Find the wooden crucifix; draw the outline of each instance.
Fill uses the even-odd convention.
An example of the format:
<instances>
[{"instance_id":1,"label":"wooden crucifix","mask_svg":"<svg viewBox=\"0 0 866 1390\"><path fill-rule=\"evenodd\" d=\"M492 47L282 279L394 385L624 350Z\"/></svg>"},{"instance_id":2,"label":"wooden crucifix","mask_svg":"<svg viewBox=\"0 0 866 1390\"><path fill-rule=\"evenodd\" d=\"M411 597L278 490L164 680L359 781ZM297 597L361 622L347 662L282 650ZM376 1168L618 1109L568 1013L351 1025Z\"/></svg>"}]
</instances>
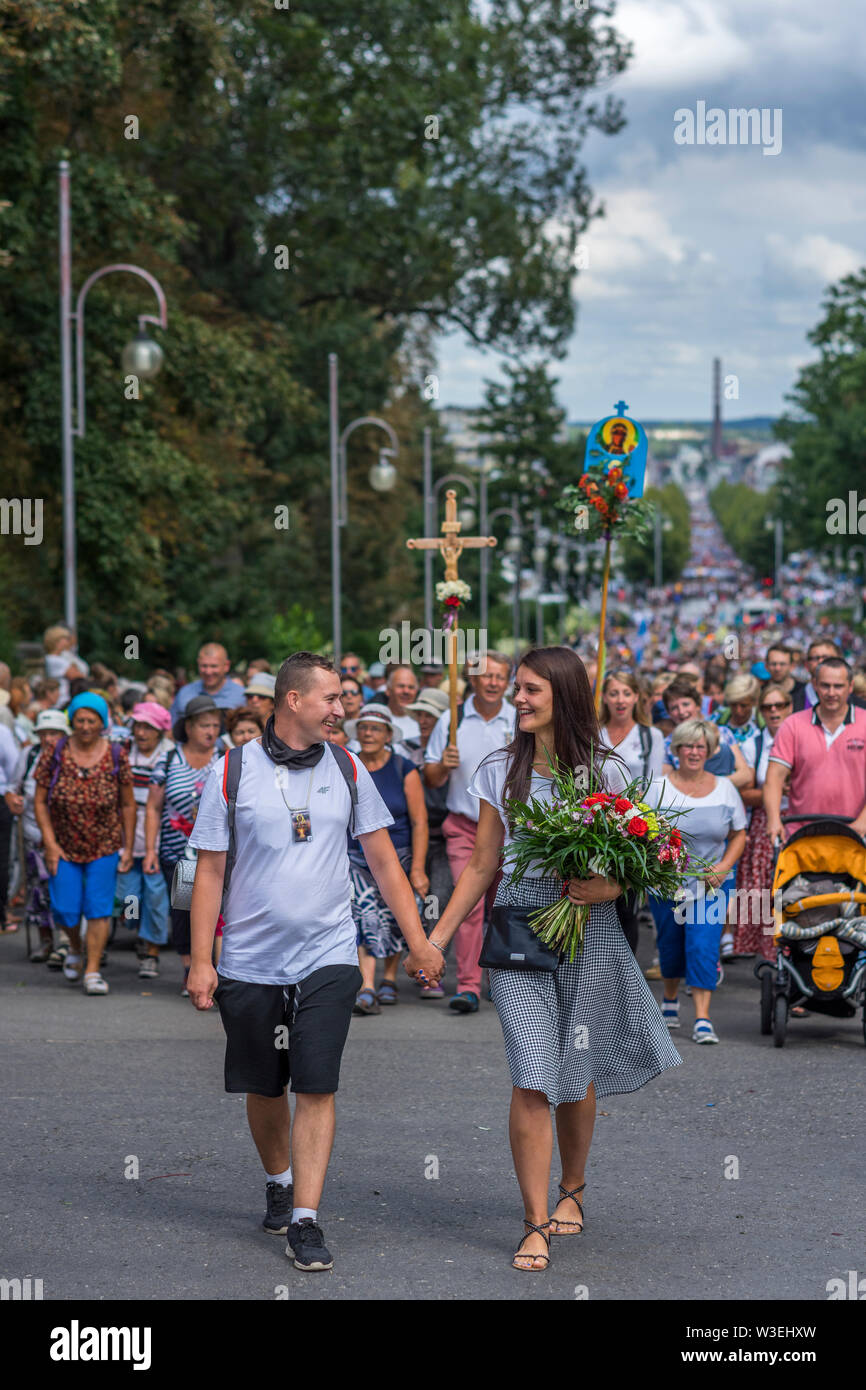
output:
<instances>
[{"instance_id":1,"label":"wooden crucifix","mask_svg":"<svg viewBox=\"0 0 866 1390\"><path fill-rule=\"evenodd\" d=\"M465 537L460 535L461 525L457 518L456 490L449 488L446 492L446 518L441 527L442 537L409 538L406 543L409 549L438 550L445 562L445 581L455 581L459 580L458 567L459 557L465 548L477 548L492 547L497 544L496 538L487 536ZM455 610L454 622L449 631L450 639L448 665L449 670L450 716L449 742L456 747L457 721L457 614Z\"/></svg>"}]
</instances>

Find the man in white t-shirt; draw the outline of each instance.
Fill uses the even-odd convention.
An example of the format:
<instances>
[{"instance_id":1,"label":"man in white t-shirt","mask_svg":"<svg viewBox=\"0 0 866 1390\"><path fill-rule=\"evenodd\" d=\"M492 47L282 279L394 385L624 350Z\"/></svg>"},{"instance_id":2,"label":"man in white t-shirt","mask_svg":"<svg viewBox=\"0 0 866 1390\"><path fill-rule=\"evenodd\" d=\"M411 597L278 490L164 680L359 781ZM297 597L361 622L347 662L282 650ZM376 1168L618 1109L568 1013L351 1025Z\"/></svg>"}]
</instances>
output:
<instances>
[{"instance_id":1,"label":"man in white t-shirt","mask_svg":"<svg viewBox=\"0 0 866 1390\"><path fill-rule=\"evenodd\" d=\"M199 852L191 908L192 959L187 989L196 1008L206 1009L218 1002L227 1038L225 1081L227 1091L246 1093L249 1126L267 1175L266 1232L288 1235L286 1253L300 1270L330 1269L333 1263L316 1218L333 1141L340 1062L360 981L347 852L347 829L351 820L373 875L411 950L404 966L409 974L437 981L444 970L444 955L427 943L411 888L385 828L394 822L364 765L327 740L343 716L339 675L327 658L302 651L285 660L276 678L274 710L261 739L244 744L235 818L235 858L224 904L223 946L218 976L212 965L213 939L223 895L226 854L230 842L223 762L208 775L189 845ZM297 1101L292 1125L286 1094L288 1081ZM356 806L344 775L342 759L357 791Z\"/></svg>"}]
</instances>

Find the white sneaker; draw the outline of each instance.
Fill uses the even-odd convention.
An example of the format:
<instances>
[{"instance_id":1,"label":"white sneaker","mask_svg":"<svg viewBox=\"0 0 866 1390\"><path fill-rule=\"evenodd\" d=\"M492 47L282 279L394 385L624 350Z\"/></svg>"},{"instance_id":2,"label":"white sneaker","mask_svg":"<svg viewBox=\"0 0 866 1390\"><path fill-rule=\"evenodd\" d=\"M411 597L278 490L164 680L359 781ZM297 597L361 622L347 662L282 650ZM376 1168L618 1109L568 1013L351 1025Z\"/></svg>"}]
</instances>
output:
<instances>
[{"instance_id":1,"label":"white sneaker","mask_svg":"<svg viewBox=\"0 0 866 1390\"><path fill-rule=\"evenodd\" d=\"M734 959L734 939L732 933L726 933L722 935L720 945L720 957L722 961Z\"/></svg>"},{"instance_id":2,"label":"white sneaker","mask_svg":"<svg viewBox=\"0 0 866 1390\"><path fill-rule=\"evenodd\" d=\"M719 1043L720 1039L716 1034L710 1021L706 1019L700 1019L695 1022L693 1030L692 1039L695 1043L706 1044Z\"/></svg>"},{"instance_id":3,"label":"white sneaker","mask_svg":"<svg viewBox=\"0 0 866 1390\"><path fill-rule=\"evenodd\" d=\"M661 1002L661 1006L662 1016L669 1029L676 1029L680 1028L679 1010L679 1000L670 1000L663 998Z\"/></svg>"},{"instance_id":4,"label":"white sneaker","mask_svg":"<svg viewBox=\"0 0 866 1390\"><path fill-rule=\"evenodd\" d=\"M82 956L67 952L63 965L63 971L64 977L71 981L77 981L81 978L82 968Z\"/></svg>"},{"instance_id":5,"label":"white sneaker","mask_svg":"<svg viewBox=\"0 0 866 1390\"><path fill-rule=\"evenodd\" d=\"M98 972L84 975L84 992L89 995L106 995L109 991L109 985Z\"/></svg>"}]
</instances>

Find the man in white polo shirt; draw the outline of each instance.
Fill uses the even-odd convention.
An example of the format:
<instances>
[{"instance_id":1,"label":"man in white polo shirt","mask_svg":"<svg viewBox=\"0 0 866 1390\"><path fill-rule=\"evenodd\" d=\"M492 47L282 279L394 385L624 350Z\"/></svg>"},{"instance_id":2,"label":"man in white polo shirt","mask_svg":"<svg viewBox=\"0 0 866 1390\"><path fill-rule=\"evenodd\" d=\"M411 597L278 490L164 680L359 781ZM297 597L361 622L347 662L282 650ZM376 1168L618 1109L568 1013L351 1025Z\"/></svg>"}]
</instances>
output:
<instances>
[{"instance_id":1,"label":"man in white polo shirt","mask_svg":"<svg viewBox=\"0 0 866 1390\"><path fill-rule=\"evenodd\" d=\"M333 1263L316 1218L333 1141L340 1062L360 981L347 854L347 829L351 821L373 875L410 948L406 971L436 980L444 971L444 956L426 941L413 893L385 827L394 822L364 765L327 741L343 715L339 674L326 658L302 651L283 662L274 685L275 710L261 739L244 744L235 818L235 857L224 905L223 945L218 976L211 963L214 935L222 900L226 855L230 842L226 793L228 765L220 762L207 779L189 844L199 852L191 906L192 957L187 989L196 1008L206 1009L218 1002L227 1037L225 1090L246 1093L248 1122L267 1176L266 1232L287 1235L286 1253L300 1270L329 1270ZM294 1123L290 1120L286 1084L296 1095ZM355 808L348 778L353 778L358 800Z\"/></svg>"},{"instance_id":2,"label":"man in white polo shirt","mask_svg":"<svg viewBox=\"0 0 866 1390\"><path fill-rule=\"evenodd\" d=\"M463 702L456 747L449 743L450 712L444 712L431 734L425 752L424 777L432 788L448 783L447 800L448 814L441 826L453 880L455 884L473 852L479 816L479 799L468 792L467 788L478 765L489 753L510 743L514 734L514 708L503 698L510 676L511 660L502 653L488 651L483 674L469 675L473 693ZM458 1013L473 1013L479 1010L482 971L479 962L483 937L485 901L483 897L460 926L455 937L458 981L456 994L449 1001L449 1008Z\"/></svg>"}]
</instances>

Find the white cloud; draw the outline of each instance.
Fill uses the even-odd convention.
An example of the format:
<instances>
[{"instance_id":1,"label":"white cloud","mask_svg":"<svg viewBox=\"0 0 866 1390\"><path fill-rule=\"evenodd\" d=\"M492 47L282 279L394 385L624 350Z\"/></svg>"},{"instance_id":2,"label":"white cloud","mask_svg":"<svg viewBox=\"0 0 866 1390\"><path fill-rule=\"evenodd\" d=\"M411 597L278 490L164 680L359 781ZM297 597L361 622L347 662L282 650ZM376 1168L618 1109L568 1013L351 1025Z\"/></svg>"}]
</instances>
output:
<instances>
[{"instance_id":1,"label":"white cloud","mask_svg":"<svg viewBox=\"0 0 866 1390\"><path fill-rule=\"evenodd\" d=\"M781 234L769 233L766 237L766 244L777 265L786 266L797 272L803 272L824 284L835 281L858 270L863 263L863 254L822 234L808 234L793 242Z\"/></svg>"},{"instance_id":2,"label":"white cloud","mask_svg":"<svg viewBox=\"0 0 866 1390\"><path fill-rule=\"evenodd\" d=\"M665 88L702 80L716 80L740 69L749 62L749 44L727 25L717 6L708 0L680 0L676 3L647 4L645 0L628 0L616 8L614 20L617 29L634 43L634 58L622 86Z\"/></svg>"}]
</instances>

